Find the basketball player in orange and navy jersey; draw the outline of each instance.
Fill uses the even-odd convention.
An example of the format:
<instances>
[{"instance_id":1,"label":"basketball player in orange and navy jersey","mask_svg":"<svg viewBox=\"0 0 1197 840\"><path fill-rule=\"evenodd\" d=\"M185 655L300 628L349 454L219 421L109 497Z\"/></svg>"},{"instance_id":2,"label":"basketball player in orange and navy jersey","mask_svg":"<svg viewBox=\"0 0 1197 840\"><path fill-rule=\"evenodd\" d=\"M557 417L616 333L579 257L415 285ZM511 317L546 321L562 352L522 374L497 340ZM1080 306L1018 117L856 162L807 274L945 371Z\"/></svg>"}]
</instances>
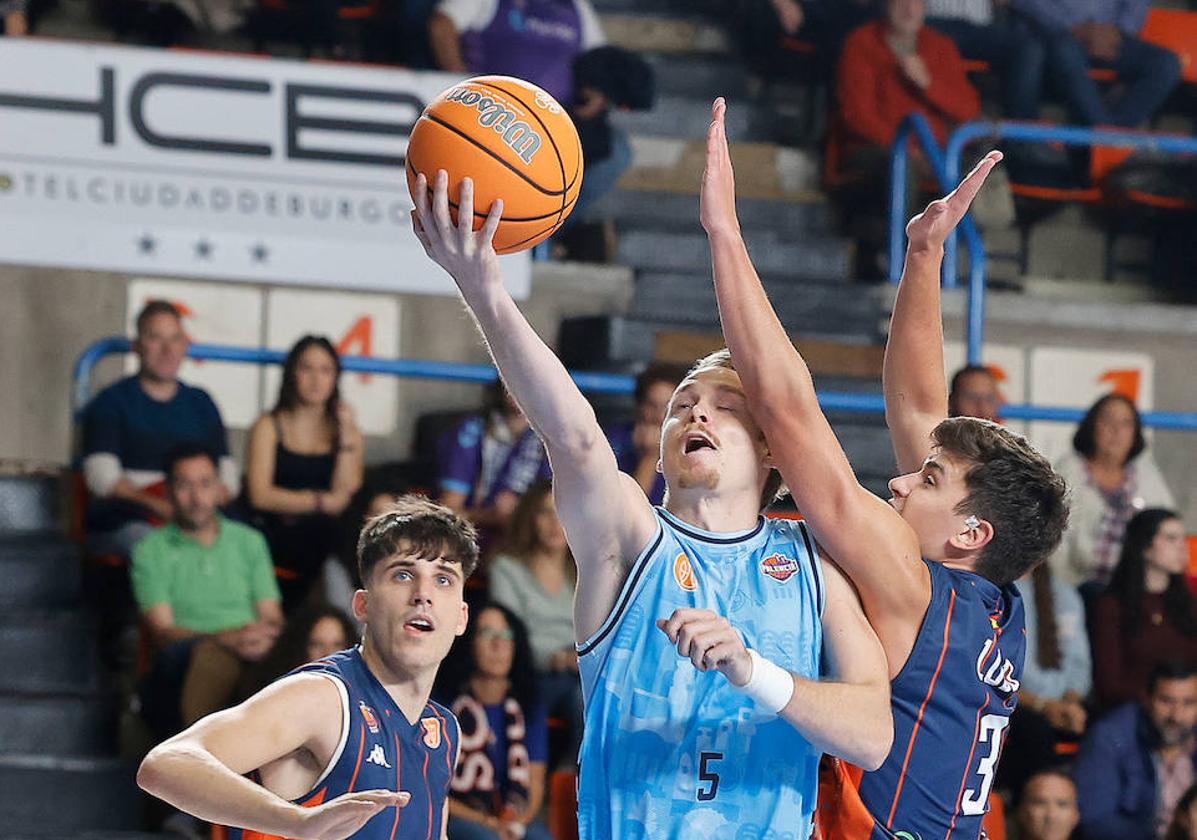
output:
<instances>
[{"instance_id":1,"label":"basketball player in orange and navy jersey","mask_svg":"<svg viewBox=\"0 0 1197 840\"><path fill-rule=\"evenodd\" d=\"M890 754L878 770L863 774L858 789L821 790L820 797L857 805L832 826L821 820L823 836L840 840L975 838L980 834L1004 734L1016 702L1025 647L1023 608L1013 582L1048 556L1058 543L1068 518L1065 485L1046 460L1023 439L989 420L948 418L939 303L939 270L944 244L1001 155L989 154L953 193L911 221L905 274L895 306L883 374L887 416L902 475L892 480L889 504L862 488L818 403L810 373L773 311L744 245L735 212L734 181L723 125L724 103L715 101L701 201L701 218L709 237L722 329L745 390L778 466L811 530L856 586L868 617L884 648L889 667L895 735Z\"/></svg>"},{"instance_id":2,"label":"basketball player in orange and navy jersey","mask_svg":"<svg viewBox=\"0 0 1197 840\"><path fill-rule=\"evenodd\" d=\"M338 840L350 836L367 840L440 840L445 836L448 792L460 745L458 725L451 712L428 699L438 667L468 622L462 584L478 563L475 528L449 510L418 496L407 496L364 526L356 554L364 587L353 595L354 614L367 625L360 645L296 670L233 709L213 714L152 750L137 772L140 787L202 820L225 826L244 839L269 837Z\"/></svg>"}]
</instances>

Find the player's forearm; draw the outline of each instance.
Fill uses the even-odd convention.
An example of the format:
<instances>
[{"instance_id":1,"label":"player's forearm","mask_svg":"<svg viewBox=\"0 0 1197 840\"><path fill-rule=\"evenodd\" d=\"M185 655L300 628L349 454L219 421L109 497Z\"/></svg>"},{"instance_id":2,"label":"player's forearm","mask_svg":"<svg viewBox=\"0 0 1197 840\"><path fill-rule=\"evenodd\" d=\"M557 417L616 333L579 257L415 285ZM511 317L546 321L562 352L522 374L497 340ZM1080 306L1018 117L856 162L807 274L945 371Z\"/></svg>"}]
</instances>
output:
<instances>
[{"instance_id":1,"label":"player's forearm","mask_svg":"<svg viewBox=\"0 0 1197 840\"><path fill-rule=\"evenodd\" d=\"M940 270L944 250L940 248L908 252L893 311L883 368L883 385L887 409L887 419L891 425L912 413L943 416L947 415L947 394L944 376L943 337L940 296Z\"/></svg>"},{"instance_id":2,"label":"player's forearm","mask_svg":"<svg viewBox=\"0 0 1197 840\"><path fill-rule=\"evenodd\" d=\"M588 451L605 440L593 410L555 354L533 329L496 277L486 290L470 296L466 301L487 343L492 356L508 388L532 426L550 451L576 454Z\"/></svg>"},{"instance_id":3,"label":"player's forearm","mask_svg":"<svg viewBox=\"0 0 1197 840\"><path fill-rule=\"evenodd\" d=\"M713 265L714 280L722 329L737 370L755 414L760 411L763 424L771 411L792 415L809 411L821 416L809 368L791 342L775 313L748 254L746 246L738 232L717 232L709 236Z\"/></svg>"},{"instance_id":4,"label":"player's forearm","mask_svg":"<svg viewBox=\"0 0 1197 840\"><path fill-rule=\"evenodd\" d=\"M295 836L297 806L287 802L249 779L234 773L199 745L168 741L149 752L138 770L137 783L145 791L207 822L241 827L277 836Z\"/></svg>"},{"instance_id":5,"label":"player's forearm","mask_svg":"<svg viewBox=\"0 0 1197 840\"><path fill-rule=\"evenodd\" d=\"M877 769L884 761L892 746L893 724L888 683L883 682L863 684L808 680L794 676L794 691L789 703L779 714L800 732L818 749L844 759L869 771Z\"/></svg>"}]
</instances>

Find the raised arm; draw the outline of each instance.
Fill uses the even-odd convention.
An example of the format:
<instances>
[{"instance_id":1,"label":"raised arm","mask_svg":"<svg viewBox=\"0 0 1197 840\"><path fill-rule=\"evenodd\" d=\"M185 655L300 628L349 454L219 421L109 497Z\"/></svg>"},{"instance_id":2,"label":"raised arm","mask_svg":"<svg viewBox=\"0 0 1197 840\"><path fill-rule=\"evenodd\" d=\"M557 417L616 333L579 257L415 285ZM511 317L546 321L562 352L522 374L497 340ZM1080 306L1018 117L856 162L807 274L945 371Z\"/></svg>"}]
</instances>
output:
<instances>
[{"instance_id":1,"label":"raised arm","mask_svg":"<svg viewBox=\"0 0 1197 840\"><path fill-rule=\"evenodd\" d=\"M328 678L317 675L299 675L279 682L240 705L210 716L154 748L143 761L136 776L140 788L205 821L244 828L282 837L336 840L349 836L387 807L402 807L410 799L410 793L376 790L349 793L314 808L297 807L244 775L293 752L306 749L322 763L335 749L336 734L340 732L341 700L337 689Z\"/></svg>"},{"instance_id":2,"label":"raised arm","mask_svg":"<svg viewBox=\"0 0 1197 840\"><path fill-rule=\"evenodd\" d=\"M940 272L946 239L963 217L989 174L1001 158L1001 152L989 153L951 194L932 203L907 226L908 246L903 273L894 307L883 367L883 386L886 404L886 416L899 469L903 474L920 468L931 447L931 432L947 415L947 392L944 374L943 332L940 304Z\"/></svg>"},{"instance_id":3,"label":"raised arm","mask_svg":"<svg viewBox=\"0 0 1197 840\"><path fill-rule=\"evenodd\" d=\"M479 232L472 231L473 184L467 177L460 186L459 224L453 224L448 207L448 177L443 170L437 174L431 206L424 174L417 178L417 201L413 216L416 232L429 255L453 277L481 332L509 390L546 447L553 473L554 499L579 570L574 629L580 642L596 632L613 608L628 564L656 533L656 519L643 492L631 477L621 474L593 410L555 354L530 326L502 284L499 263L491 243L502 213L502 202L496 202Z\"/></svg>"},{"instance_id":4,"label":"raised arm","mask_svg":"<svg viewBox=\"0 0 1197 840\"><path fill-rule=\"evenodd\" d=\"M786 480L796 503L821 543L857 587L868 616L892 661L905 661L930 598L930 580L914 533L893 508L861 486L819 405L809 369L787 335L772 308L749 257L739 229L734 207L734 180L723 125L723 99L714 104L700 210L711 246L716 290L723 332L755 418L765 433L774 462Z\"/></svg>"}]
</instances>

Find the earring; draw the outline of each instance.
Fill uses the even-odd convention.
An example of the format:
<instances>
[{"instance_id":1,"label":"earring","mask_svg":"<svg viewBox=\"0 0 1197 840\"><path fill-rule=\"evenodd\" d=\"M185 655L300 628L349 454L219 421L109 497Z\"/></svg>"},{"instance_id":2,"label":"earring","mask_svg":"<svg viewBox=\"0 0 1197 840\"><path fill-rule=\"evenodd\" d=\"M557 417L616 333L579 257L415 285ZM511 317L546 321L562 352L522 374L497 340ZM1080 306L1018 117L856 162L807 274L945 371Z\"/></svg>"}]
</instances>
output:
<instances>
[{"instance_id":1,"label":"earring","mask_svg":"<svg viewBox=\"0 0 1197 840\"><path fill-rule=\"evenodd\" d=\"M965 519L964 523L968 528L973 529L979 528L980 520L974 515L970 515Z\"/></svg>"}]
</instances>

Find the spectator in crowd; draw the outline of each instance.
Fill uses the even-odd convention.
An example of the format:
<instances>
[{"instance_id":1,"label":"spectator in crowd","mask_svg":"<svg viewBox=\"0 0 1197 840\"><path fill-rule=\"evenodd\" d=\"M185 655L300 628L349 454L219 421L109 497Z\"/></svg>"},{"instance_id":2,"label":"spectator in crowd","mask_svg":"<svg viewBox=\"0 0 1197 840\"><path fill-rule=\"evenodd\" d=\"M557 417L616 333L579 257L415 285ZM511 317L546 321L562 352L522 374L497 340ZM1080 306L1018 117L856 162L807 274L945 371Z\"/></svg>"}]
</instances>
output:
<instances>
[{"instance_id":1,"label":"spectator in crowd","mask_svg":"<svg viewBox=\"0 0 1197 840\"><path fill-rule=\"evenodd\" d=\"M19 37L29 34L28 7L26 0L0 0L0 34L11 37Z\"/></svg>"},{"instance_id":2,"label":"spectator in crowd","mask_svg":"<svg viewBox=\"0 0 1197 840\"><path fill-rule=\"evenodd\" d=\"M1027 781L1020 802L1017 816L1019 840L1069 840L1079 821L1076 787L1071 777L1062 769L1049 769L1038 772Z\"/></svg>"},{"instance_id":3,"label":"spectator in crowd","mask_svg":"<svg viewBox=\"0 0 1197 840\"><path fill-rule=\"evenodd\" d=\"M439 502L457 512L465 512L474 522L492 535L504 529L520 497L538 477L547 477L548 467L542 444L524 416L500 382L496 381L488 390L487 406L482 413L469 416L440 438L437 447L437 480L440 493Z\"/></svg>"},{"instance_id":4,"label":"spectator in crowd","mask_svg":"<svg viewBox=\"0 0 1197 840\"><path fill-rule=\"evenodd\" d=\"M1181 69L1178 57L1170 51L1138 39L1150 0L1011 0L1015 13L1014 33L1027 47L1018 66L1012 68L1009 116L1016 119L1038 119L1044 79L1062 92L1073 119L1087 126L1109 125L1135 129L1151 119L1179 82ZM1113 69L1122 83L1122 94L1108 100L1088 71L1093 67Z\"/></svg>"},{"instance_id":5,"label":"spectator in crowd","mask_svg":"<svg viewBox=\"0 0 1197 840\"><path fill-rule=\"evenodd\" d=\"M270 547L287 613L312 597L326 559L337 551L340 535L338 519L362 484L363 471L363 440L350 407L341 400L339 390L340 361L328 338L306 335L291 348L284 363L279 396L273 409L259 418L250 430L247 455L246 489L255 524L263 531Z\"/></svg>"},{"instance_id":6,"label":"spectator in crowd","mask_svg":"<svg viewBox=\"0 0 1197 840\"><path fill-rule=\"evenodd\" d=\"M999 786L1014 791L1016 800L1025 783L1037 773L1053 765L1057 759L1056 747L1060 742L1075 743L1084 735L1088 719L1084 701L1091 689L1091 655L1083 602L1074 588L1056 578L1047 564L1041 564L1016 583L1024 604L1026 649L1018 705L1012 717L1009 732L998 771Z\"/></svg>"},{"instance_id":7,"label":"spectator in crowd","mask_svg":"<svg viewBox=\"0 0 1197 840\"><path fill-rule=\"evenodd\" d=\"M853 31L846 40L839 63L837 133L839 159L846 170L881 175L880 165L888 165L890 147L902 120L915 111L926 117L940 143L945 142L950 128L979 114L979 95L968 80L960 54L951 39L925 26L924 0L884 0L884 16Z\"/></svg>"},{"instance_id":8,"label":"spectator in crowd","mask_svg":"<svg viewBox=\"0 0 1197 840\"><path fill-rule=\"evenodd\" d=\"M1109 394L1096 401L1083 418L1074 434L1071 451L1060 458L1055 467L1070 487L1072 504L1068 531L1051 560L1054 572L1068 583L1081 588L1088 602L1109 579L1118 558L1122 539L1127 524L1136 511L1149 507L1175 507L1174 499L1158 469L1148 454L1140 417L1133 403L1121 394Z\"/></svg>"},{"instance_id":9,"label":"spectator in crowd","mask_svg":"<svg viewBox=\"0 0 1197 840\"><path fill-rule=\"evenodd\" d=\"M260 660L271 649L283 624L279 593L265 539L254 529L222 517L217 506L223 494L214 455L200 444L182 444L170 452L166 461L167 489L173 512L171 523L149 533L133 549L131 572L133 588L149 636L158 652L143 690L143 714L159 736L167 736L228 704L247 664Z\"/></svg>"},{"instance_id":10,"label":"spectator in crowd","mask_svg":"<svg viewBox=\"0 0 1197 840\"><path fill-rule=\"evenodd\" d=\"M136 318L136 338L132 346L139 359L139 372L107 387L92 400L84 411L82 425L84 478L91 497L85 523L89 553L127 556L133 545L156 525L170 520L173 512L165 493L162 468L167 452L180 443L200 443L219 457L219 505L224 506L239 490L239 468L228 455L226 435L218 408L206 392L178 381L178 372L189 343L177 310L171 303L155 299L147 303Z\"/></svg>"},{"instance_id":11,"label":"spectator in crowd","mask_svg":"<svg viewBox=\"0 0 1197 840\"><path fill-rule=\"evenodd\" d=\"M1197 603L1184 578L1188 560L1184 524L1174 511L1155 508L1138 513L1128 524L1119 562L1107 590L1093 603L1090 628L1094 661L1093 673L1096 704L1103 709L1144 697L1149 675L1157 662L1173 660L1197 664Z\"/></svg>"},{"instance_id":12,"label":"spectator in crowd","mask_svg":"<svg viewBox=\"0 0 1197 840\"><path fill-rule=\"evenodd\" d=\"M573 102L573 63L577 55L603 44L604 38L598 17L588 0L440 0L429 20L429 36L433 53L439 68L448 72L477 74L482 73L514 76L538 85L567 107Z\"/></svg>"},{"instance_id":13,"label":"spectator in crowd","mask_svg":"<svg viewBox=\"0 0 1197 840\"><path fill-rule=\"evenodd\" d=\"M948 398L949 416L959 416L976 417L998 422L998 415L1003 402L997 379L990 368L979 365L967 365L956 372L952 378Z\"/></svg>"},{"instance_id":14,"label":"spectator in crowd","mask_svg":"<svg viewBox=\"0 0 1197 840\"><path fill-rule=\"evenodd\" d=\"M926 0L927 25L951 38L964 57L982 61L998 66L1005 66L1017 50L1017 40L1011 30L997 22L995 14L997 7L1005 6L1010 0Z\"/></svg>"},{"instance_id":15,"label":"spectator in crowd","mask_svg":"<svg viewBox=\"0 0 1197 840\"><path fill-rule=\"evenodd\" d=\"M533 665L537 673L538 697L548 713L560 714L568 723L570 738L567 754L570 762L575 761L580 746L583 723L583 709L573 622L573 606L576 571L556 509L549 482L539 482L529 489L516 509L505 544L495 558L490 571L490 594L494 601L510 609L528 629Z\"/></svg>"},{"instance_id":16,"label":"spectator in crowd","mask_svg":"<svg viewBox=\"0 0 1197 840\"><path fill-rule=\"evenodd\" d=\"M317 661L356 644L361 635L358 625L341 609L327 605L308 606L292 616L266 657L249 668L237 692L237 701L245 700L279 678L307 663ZM392 497L387 509L395 505Z\"/></svg>"},{"instance_id":17,"label":"spectator in crowd","mask_svg":"<svg viewBox=\"0 0 1197 840\"><path fill-rule=\"evenodd\" d=\"M1197 840L1197 785L1193 785L1184 794L1178 802L1171 822L1163 836L1163 840Z\"/></svg>"},{"instance_id":18,"label":"spectator in crowd","mask_svg":"<svg viewBox=\"0 0 1197 840\"><path fill-rule=\"evenodd\" d=\"M1074 777L1079 798L1081 834L1088 840L1152 840L1161 836L1172 819L1178 802L1194 781L1195 742L1194 729L1197 724L1197 670L1191 663L1171 662L1157 665L1151 675L1146 701L1125 704L1092 724L1078 753Z\"/></svg>"},{"instance_id":19,"label":"spectator in crowd","mask_svg":"<svg viewBox=\"0 0 1197 840\"><path fill-rule=\"evenodd\" d=\"M739 22L741 47L744 60L757 72L768 78L813 77L821 80L831 74L839 55L841 45L847 33L871 19L876 13L874 0L736 0L728 11L728 18ZM798 39L801 43L796 49L792 39Z\"/></svg>"},{"instance_id":20,"label":"spectator in crowd","mask_svg":"<svg viewBox=\"0 0 1197 840\"><path fill-rule=\"evenodd\" d=\"M967 78L963 60L951 39L924 25L924 0L885 0L883 16L854 30L845 41L838 65L836 91L838 103L829 142L827 172L842 189L841 202L848 217L848 226L859 240L857 274L865 278L878 278L884 273L879 261L885 239L885 210L888 206L890 149L902 121L913 112L925 116L938 142L943 144L954 125L975 118L980 108L978 93ZM909 180L908 201L928 167L918 154L912 157L913 176Z\"/></svg>"},{"instance_id":21,"label":"spectator in crowd","mask_svg":"<svg viewBox=\"0 0 1197 840\"><path fill-rule=\"evenodd\" d=\"M610 426L606 431L620 470L634 477L653 505L663 504L664 480L659 470L661 429L672 394L685 373L669 365L651 364L636 377L634 392L635 416L631 421Z\"/></svg>"},{"instance_id":22,"label":"spectator in crowd","mask_svg":"<svg viewBox=\"0 0 1197 840\"><path fill-rule=\"evenodd\" d=\"M461 748L450 790L448 836L454 840L504 840L525 837L529 840L553 840L547 829L537 817L544 799L547 744L547 721L536 696L527 631L521 621L507 608L491 603L478 610L440 669L433 696L452 710L461 727Z\"/></svg>"}]
</instances>

